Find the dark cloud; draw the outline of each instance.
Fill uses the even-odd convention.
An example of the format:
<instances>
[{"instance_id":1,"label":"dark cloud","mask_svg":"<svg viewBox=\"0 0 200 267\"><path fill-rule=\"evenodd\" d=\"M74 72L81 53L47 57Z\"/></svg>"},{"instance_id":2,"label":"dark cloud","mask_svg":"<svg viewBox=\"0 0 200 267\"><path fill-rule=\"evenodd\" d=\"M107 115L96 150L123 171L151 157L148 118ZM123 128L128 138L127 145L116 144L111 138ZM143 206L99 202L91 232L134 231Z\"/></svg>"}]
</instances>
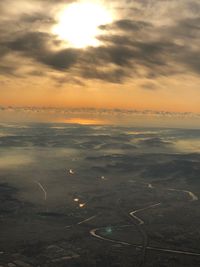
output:
<instances>
[{"instance_id":1,"label":"dark cloud","mask_svg":"<svg viewBox=\"0 0 200 267\"><path fill-rule=\"evenodd\" d=\"M124 72L124 70L119 68L114 70L104 70L98 69L98 68L94 66L92 66L88 67L82 68L81 75L82 77L90 79L97 79L102 80L113 83L122 83L124 79L124 77L127 77L127 73Z\"/></svg>"},{"instance_id":2,"label":"dark cloud","mask_svg":"<svg viewBox=\"0 0 200 267\"><path fill-rule=\"evenodd\" d=\"M168 28L170 29L172 33L176 35L176 39L178 37L186 38L187 40L188 38L199 39L200 37L200 17L196 17L194 18L189 18L178 21L178 22L174 27Z\"/></svg>"},{"instance_id":3,"label":"dark cloud","mask_svg":"<svg viewBox=\"0 0 200 267\"><path fill-rule=\"evenodd\" d=\"M53 24L57 21L56 20L50 16L46 15L48 14L40 13L36 13L32 15L28 14L22 15L19 20L19 23L23 25L24 24L28 25L31 24L32 28L34 24L52 25Z\"/></svg>"},{"instance_id":4,"label":"dark cloud","mask_svg":"<svg viewBox=\"0 0 200 267\"><path fill-rule=\"evenodd\" d=\"M41 60L41 62L46 64L58 70L65 70L69 68L74 65L77 61L78 57L78 54L76 50L72 49L66 49L56 53L47 54L45 57L44 56Z\"/></svg>"},{"instance_id":5,"label":"dark cloud","mask_svg":"<svg viewBox=\"0 0 200 267\"><path fill-rule=\"evenodd\" d=\"M51 46L55 45L54 40L50 34L38 32L30 32L23 35L7 44L7 45L11 50L20 52L24 55L32 58L39 62L47 65L55 69L60 70L65 70L69 68L74 64L75 64L77 60L78 54L77 50L73 49L64 49L57 52L54 52L51 48Z\"/></svg>"},{"instance_id":6,"label":"dark cloud","mask_svg":"<svg viewBox=\"0 0 200 267\"><path fill-rule=\"evenodd\" d=\"M58 77L53 77L53 78L55 81L57 86L61 86L65 84L75 84L81 86L85 86L85 83L79 78L75 77L71 75L66 76L65 74L64 76Z\"/></svg>"},{"instance_id":7,"label":"dark cloud","mask_svg":"<svg viewBox=\"0 0 200 267\"><path fill-rule=\"evenodd\" d=\"M127 7L123 9L126 14L132 10L133 13L130 19L121 18L109 25L101 25L102 35L98 37L102 44L102 46L94 48L90 47L86 49L61 48L61 42L49 31L50 27L55 23L55 15L52 11L54 6L65 3L62 1L45 1L46 7L51 7L48 15L44 8L45 4L37 0L29 2L34 6L41 7L36 9L33 13L28 12L13 16L9 19L2 19L0 27L1 31L0 38L1 56L11 55L17 53L28 59L34 60L37 72L37 62L57 71L64 73L67 72L79 78L74 80L75 83L83 78L88 79L96 79L114 83L122 83L127 78L141 77L141 69L143 77L154 79L161 76L167 76L174 75L178 73L188 73L188 71L195 74L199 74L200 70L200 53L198 44L200 40L199 28L200 20L195 11L199 7L198 2L194 0L189 4L183 0L183 7L188 7L188 16L175 18L172 12L172 7L177 8L177 0L169 1L152 1L148 0L138 1L123 1L123 3L116 1L112 1L121 6L126 3ZM163 20L170 16L171 23L162 24L162 17L156 24L154 21L156 8L162 8ZM1 73L11 72L12 67L6 63L3 58L3 65ZM2 14L8 13L5 3L1 3L2 10ZM139 15L142 11L144 16L135 17L137 11ZM11 8L14 2L10 0ZM17 67L13 65L13 70Z\"/></svg>"},{"instance_id":8,"label":"dark cloud","mask_svg":"<svg viewBox=\"0 0 200 267\"><path fill-rule=\"evenodd\" d=\"M109 25L102 25L100 28L100 29L105 30L120 30L118 29L125 31L132 31L136 32L148 27L151 28L152 24L144 21L139 21L127 19L121 19L123 20L118 20L113 23Z\"/></svg>"},{"instance_id":9,"label":"dark cloud","mask_svg":"<svg viewBox=\"0 0 200 267\"><path fill-rule=\"evenodd\" d=\"M6 66L0 65L0 74L9 75L15 75L16 73L16 68L13 66Z\"/></svg>"}]
</instances>

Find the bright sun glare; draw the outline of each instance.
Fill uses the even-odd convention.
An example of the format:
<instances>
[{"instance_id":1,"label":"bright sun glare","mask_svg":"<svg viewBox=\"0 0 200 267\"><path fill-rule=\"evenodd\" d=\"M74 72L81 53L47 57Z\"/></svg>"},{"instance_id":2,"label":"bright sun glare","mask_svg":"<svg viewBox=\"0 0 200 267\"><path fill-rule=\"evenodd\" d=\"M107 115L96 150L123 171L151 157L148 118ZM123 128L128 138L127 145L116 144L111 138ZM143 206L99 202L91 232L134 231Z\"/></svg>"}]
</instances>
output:
<instances>
[{"instance_id":1,"label":"bright sun glare","mask_svg":"<svg viewBox=\"0 0 200 267\"><path fill-rule=\"evenodd\" d=\"M97 47L101 42L95 38L100 34L101 30L99 28L100 25L108 24L112 22L112 16L110 12L102 5L98 3L90 2L80 2L78 3L74 3L70 4L59 14L58 23L53 29L53 33L57 35L60 39L66 41L69 46L77 48L83 48L89 46Z\"/></svg>"}]
</instances>

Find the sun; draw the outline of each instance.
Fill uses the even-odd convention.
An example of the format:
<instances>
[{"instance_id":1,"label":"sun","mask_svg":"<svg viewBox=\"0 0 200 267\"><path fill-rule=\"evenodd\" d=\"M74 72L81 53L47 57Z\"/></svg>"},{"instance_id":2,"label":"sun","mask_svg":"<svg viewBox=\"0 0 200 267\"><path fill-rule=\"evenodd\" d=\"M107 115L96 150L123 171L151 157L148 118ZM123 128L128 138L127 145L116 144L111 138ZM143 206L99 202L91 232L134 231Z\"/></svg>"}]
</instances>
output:
<instances>
[{"instance_id":1,"label":"sun","mask_svg":"<svg viewBox=\"0 0 200 267\"><path fill-rule=\"evenodd\" d=\"M63 10L61 12L58 17L58 24L53 27L53 33L58 36L58 38L66 42L70 47L79 48L84 48L88 46L92 46L95 47L100 45L100 41L96 38L101 32L99 26L108 24L112 22L112 15L110 11L106 7L99 3L94 1L92 2L77 2L70 4Z\"/></svg>"}]
</instances>

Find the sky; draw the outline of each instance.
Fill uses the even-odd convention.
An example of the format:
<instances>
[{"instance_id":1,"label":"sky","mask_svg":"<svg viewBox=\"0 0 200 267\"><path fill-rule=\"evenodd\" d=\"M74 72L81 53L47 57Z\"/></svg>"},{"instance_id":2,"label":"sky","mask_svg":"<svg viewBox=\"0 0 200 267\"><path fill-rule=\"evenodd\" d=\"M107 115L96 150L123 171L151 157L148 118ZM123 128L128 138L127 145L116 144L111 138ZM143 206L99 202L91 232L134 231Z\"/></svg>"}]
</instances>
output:
<instances>
[{"instance_id":1,"label":"sky","mask_svg":"<svg viewBox=\"0 0 200 267\"><path fill-rule=\"evenodd\" d=\"M86 108L129 109L178 112L200 112L200 80L199 76L200 70L200 15L200 0L112 0L106 1L28 0L8 0L0 2L0 106L20 106L78 108Z\"/></svg>"}]
</instances>

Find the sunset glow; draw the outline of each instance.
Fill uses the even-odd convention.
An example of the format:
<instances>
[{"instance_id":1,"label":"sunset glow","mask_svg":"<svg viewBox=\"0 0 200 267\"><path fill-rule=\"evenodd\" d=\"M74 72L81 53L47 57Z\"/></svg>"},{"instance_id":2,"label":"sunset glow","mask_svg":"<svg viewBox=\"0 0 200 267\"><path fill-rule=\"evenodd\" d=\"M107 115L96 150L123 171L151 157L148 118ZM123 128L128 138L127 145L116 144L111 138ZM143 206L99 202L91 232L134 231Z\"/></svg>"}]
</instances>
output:
<instances>
[{"instance_id":1,"label":"sunset glow","mask_svg":"<svg viewBox=\"0 0 200 267\"><path fill-rule=\"evenodd\" d=\"M149 6L146 1L111 1L97 0L59 1L45 0L15 1L11 0L8 5L5 0L0 4L2 11L0 45L1 52L0 75L0 106L7 107L59 108L108 109L118 109L137 110L141 112L145 110L167 112L185 112L200 113L199 73L200 69L199 59L199 37L196 14L185 3L180 7L177 1L166 1L156 0ZM71 116L48 114L41 112L33 114L29 116L15 113L15 117L20 120L34 120L82 124L106 124L111 121L111 117L86 116L78 113ZM10 116L10 112L3 116L6 121ZM170 10L178 10L176 17Z\"/></svg>"},{"instance_id":2,"label":"sunset glow","mask_svg":"<svg viewBox=\"0 0 200 267\"><path fill-rule=\"evenodd\" d=\"M65 120L62 122L74 124L89 125L94 125L107 124L108 122L108 121L97 119L91 119L87 118L89 119L81 118L70 118Z\"/></svg>"}]
</instances>

